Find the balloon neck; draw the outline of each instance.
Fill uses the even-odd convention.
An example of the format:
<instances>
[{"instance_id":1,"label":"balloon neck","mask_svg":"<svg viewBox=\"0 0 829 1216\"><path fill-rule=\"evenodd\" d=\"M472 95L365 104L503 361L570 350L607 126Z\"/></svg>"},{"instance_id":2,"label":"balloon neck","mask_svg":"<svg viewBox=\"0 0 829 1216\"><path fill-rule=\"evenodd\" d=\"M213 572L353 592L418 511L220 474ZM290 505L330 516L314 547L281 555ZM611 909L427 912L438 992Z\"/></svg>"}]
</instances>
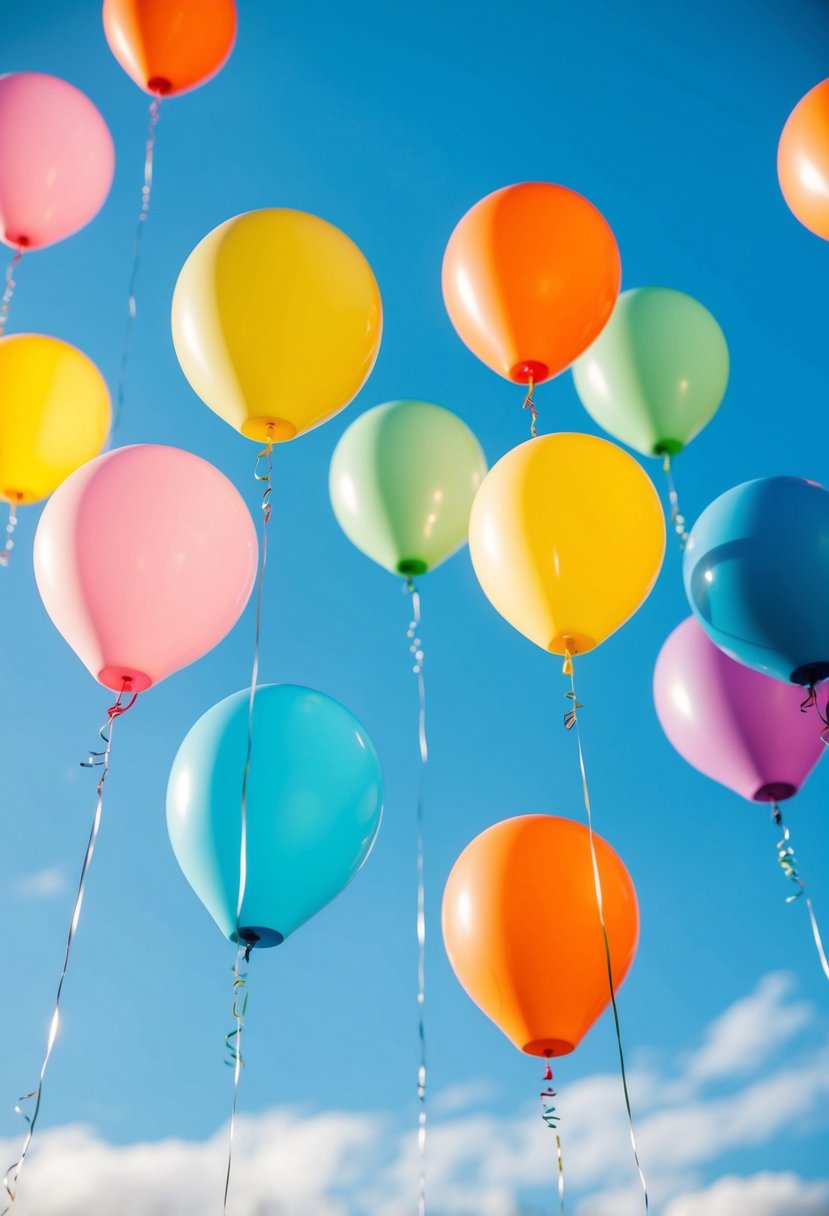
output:
<instances>
[{"instance_id":1,"label":"balloon neck","mask_svg":"<svg viewBox=\"0 0 829 1216\"><path fill-rule=\"evenodd\" d=\"M792 683L810 687L824 680L829 678L829 661L821 661L804 665L794 670L789 678Z\"/></svg>"},{"instance_id":2,"label":"balloon neck","mask_svg":"<svg viewBox=\"0 0 829 1216\"><path fill-rule=\"evenodd\" d=\"M548 379L550 374L548 366L541 362L529 360L515 364L509 369L508 376L511 381L520 384L532 384L537 385Z\"/></svg>"},{"instance_id":3,"label":"balloon neck","mask_svg":"<svg viewBox=\"0 0 829 1216\"><path fill-rule=\"evenodd\" d=\"M168 78L157 75L148 79L146 86L148 92L161 97L169 95L173 89L172 83Z\"/></svg>"},{"instance_id":4,"label":"balloon neck","mask_svg":"<svg viewBox=\"0 0 829 1216\"><path fill-rule=\"evenodd\" d=\"M760 802L771 803L785 800L793 796L797 791L797 787L787 782L770 782L760 786L753 796L753 801Z\"/></svg>"},{"instance_id":5,"label":"balloon neck","mask_svg":"<svg viewBox=\"0 0 829 1216\"><path fill-rule=\"evenodd\" d=\"M239 929L231 936L231 940L237 944L246 946L250 949L257 948L271 948L280 944L284 941L284 935L278 931L265 927L243 927Z\"/></svg>"},{"instance_id":6,"label":"balloon neck","mask_svg":"<svg viewBox=\"0 0 829 1216\"><path fill-rule=\"evenodd\" d=\"M406 577L412 577L425 574L428 569L427 564L420 559L412 558L399 561L397 565L397 572Z\"/></svg>"},{"instance_id":7,"label":"balloon neck","mask_svg":"<svg viewBox=\"0 0 829 1216\"><path fill-rule=\"evenodd\" d=\"M574 1050L576 1045L566 1040L545 1038L533 1040L525 1044L521 1049L526 1054L547 1058L569 1054Z\"/></svg>"},{"instance_id":8,"label":"balloon neck","mask_svg":"<svg viewBox=\"0 0 829 1216\"><path fill-rule=\"evenodd\" d=\"M31 243L30 238L22 234L16 234L6 231L4 234L4 240L10 246L16 247L21 251L29 248Z\"/></svg>"},{"instance_id":9,"label":"balloon neck","mask_svg":"<svg viewBox=\"0 0 829 1216\"><path fill-rule=\"evenodd\" d=\"M569 633L556 635L548 645L549 652L560 655L566 660L568 656L571 660L575 656L589 651L595 648L596 642L587 635Z\"/></svg>"},{"instance_id":10,"label":"balloon neck","mask_svg":"<svg viewBox=\"0 0 829 1216\"><path fill-rule=\"evenodd\" d=\"M653 446L652 452L655 457L667 457L672 458L678 455L683 449L684 445L681 441L673 439L662 439Z\"/></svg>"},{"instance_id":11,"label":"balloon neck","mask_svg":"<svg viewBox=\"0 0 829 1216\"><path fill-rule=\"evenodd\" d=\"M266 417L252 417L241 424L241 433L246 437L260 443L269 443L283 442L293 439L297 433L296 427L286 420Z\"/></svg>"},{"instance_id":12,"label":"balloon neck","mask_svg":"<svg viewBox=\"0 0 829 1216\"><path fill-rule=\"evenodd\" d=\"M96 677L99 683L112 690L118 692L140 693L150 688L153 682L152 678L146 674L135 669L117 664L110 664L100 670Z\"/></svg>"}]
</instances>

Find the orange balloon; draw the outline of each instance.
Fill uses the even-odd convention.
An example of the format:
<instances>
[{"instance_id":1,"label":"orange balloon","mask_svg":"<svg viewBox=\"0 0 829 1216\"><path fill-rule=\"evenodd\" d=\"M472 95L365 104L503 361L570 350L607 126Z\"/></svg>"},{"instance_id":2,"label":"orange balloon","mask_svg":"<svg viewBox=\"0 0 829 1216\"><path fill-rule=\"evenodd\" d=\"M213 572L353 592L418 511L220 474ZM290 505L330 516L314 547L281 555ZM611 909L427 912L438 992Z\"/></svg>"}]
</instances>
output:
<instances>
[{"instance_id":1,"label":"orange balloon","mask_svg":"<svg viewBox=\"0 0 829 1216\"><path fill-rule=\"evenodd\" d=\"M220 70L231 53L236 35L237 17L235 0L103 0L103 21L106 38L115 57L128 74L144 91L157 96L180 94L203 84Z\"/></svg>"},{"instance_id":2,"label":"orange balloon","mask_svg":"<svg viewBox=\"0 0 829 1216\"><path fill-rule=\"evenodd\" d=\"M795 107L785 124L778 146L778 176L782 192L789 207L799 221L813 232L825 239L829 239L829 78L809 91Z\"/></svg>"},{"instance_id":3,"label":"orange balloon","mask_svg":"<svg viewBox=\"0 0 829 1216\"><path fill-rule=\"evenodd\" d=\"M462 218L452 234L444 256L442 278L444 299L451 321L463 341L487 366L514 383L539 383L561 373L593 342L608 321L620 289L621 261L614 235L601 213L583 196L565 187L542 181L505 187L485 197Z\"/></svg>"},{"instance_id":4,"label":"orange balloon","mask_svg":"<svg viewBox=\"0 0 829 1216\"><path fill-rule=\"evenodd\" d=\"M443 899L443 935L450 962L464 990L522 1052L537 1056L557 1056L571 1053L610 1002L606 958L598 912L587 827L571 820L547 815L528 815L504 820L480 834L464 849L449 877ZM632 963L637 948L639 921L636 894L630 875L616 852L600 837L594 834L615 988L622 983Z\"/></svg>"}]
</instances>

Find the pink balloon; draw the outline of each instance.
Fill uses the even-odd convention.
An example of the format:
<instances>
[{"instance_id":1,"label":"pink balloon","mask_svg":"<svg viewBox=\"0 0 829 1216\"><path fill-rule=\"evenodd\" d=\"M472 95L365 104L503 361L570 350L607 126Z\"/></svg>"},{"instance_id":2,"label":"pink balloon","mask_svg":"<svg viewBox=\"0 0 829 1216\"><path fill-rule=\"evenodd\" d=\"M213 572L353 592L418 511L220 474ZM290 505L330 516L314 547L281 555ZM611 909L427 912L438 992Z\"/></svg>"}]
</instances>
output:
<instances>
[{"instance_id":1,"label":"pink balloon","mask_svg":"<svg viewBox=\"0 0 829 1216\"><path fill-rule=\"evenodd\" d=\"M31 72L20 72L0 76L0 237L8 245L33 249L47 246L78 231L98 213L109 192L114 172L114 145L106 122L90 99L75 87L54 76Z\"/></svg>"},{"instance_id":2,"label":"pink balloon","mask_svg":"<svg viewBox=\"0 0 829 1216\"><path fill-rule=\"evenodd\" d=\"M98 681L112 690L142 691L210 651L234 626L249 599L256 573L258 554L255 526L243 499L228 479L208 462L186 451L161 445L138 445L109 451L78 469L55 491L41 515L34 543L35 574L41 598L54 624Z\"/></svg>"},{"instance_id":3,"label":"pink balloon","mask_svg":"<svg viewBox=\"0 0 829 1216\"><path fill-rule=\"evenodd\" d=\"M661 726L676 750L699 771L751 801L768 802L785 799L796 793L826 749L820 738L820 724L815 712L800 713L800 705L806 693L802 687L783 682L737 663L713 644L694 617L689 617L670 634L659 655L654 672L654 699Z\"/></svg>"}]
</instances>

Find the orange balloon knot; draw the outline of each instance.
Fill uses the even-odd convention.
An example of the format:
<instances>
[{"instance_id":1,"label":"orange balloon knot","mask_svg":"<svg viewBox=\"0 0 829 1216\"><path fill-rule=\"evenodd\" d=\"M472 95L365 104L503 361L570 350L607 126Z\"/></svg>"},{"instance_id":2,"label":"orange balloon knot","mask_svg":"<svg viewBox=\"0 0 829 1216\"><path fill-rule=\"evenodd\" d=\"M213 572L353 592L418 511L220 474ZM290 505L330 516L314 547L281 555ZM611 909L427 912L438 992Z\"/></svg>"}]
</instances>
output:
<instances>
[{"instance_id":1,"label":"orange balloon knot","mask_svg":"<svg viewBox=\"0 0 829 1216\"><path fill-rule=\"evenodd\" d=\"M528 390L523 403L523 409L528 409L530 412L530 426L531 438L537 437L537 421L538 413L533 399L534 385L533 377L531 373L528 380Z\"/></svg>"},{"instance_id":2,"label":"orange balloon knot","mask_svg":"<svg viewBox=\"0 0 829 1216\"><path fill-rule=\"evenodd\" d=\"M258 452L254 468L254 479L265 486L262 497L262 507L264 523L268 524L271 512L272 470L273 437L274 427L270 422L267 427L265 447ZM264 463L264 473L262 470Z\"/></svg>"},{"instance_id":3,"label":"orange balloon knot","mask_svg":"<svg viewBox=\"0 0 829 1216\"><path fill-rule=\"evenodd\" d=\"M6 527L6 540L2 552L0 552L0 566L4 567L8 567L11 556L11 551L14 546L13 534L18 522L16 510L16 505L12 502L9 506L9 518Z\"/></svg>"}]
</instances>

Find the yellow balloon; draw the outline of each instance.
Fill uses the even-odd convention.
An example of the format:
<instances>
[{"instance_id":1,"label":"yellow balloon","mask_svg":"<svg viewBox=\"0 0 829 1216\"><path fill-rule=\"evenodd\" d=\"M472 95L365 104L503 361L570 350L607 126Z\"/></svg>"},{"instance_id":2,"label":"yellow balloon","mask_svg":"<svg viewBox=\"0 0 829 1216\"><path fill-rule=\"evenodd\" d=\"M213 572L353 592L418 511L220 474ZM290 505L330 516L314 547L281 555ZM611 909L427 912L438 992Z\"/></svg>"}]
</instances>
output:
<instances>
[{"instance_id":1,"label":"yellow balloon","mask_svg":"<svg viewBox=\"0 0 829 1216\"><path fill-rule=\"evenodd\" d=\"M0 338L0 497L13 504L29 504L49 496L67 476L100 452L106 441L111 419L109 391L100 371L80 350L56 338L33 334L19 334Z\"/></svg>"},{"instance_id":2,"label":"yellow balloon","mask_svg":"<svg viewBox=\"0 0 829 1216\"><path fill-rule=\"evenodd\" d=\"M382 305L378 286L365 256L345 234L326 221L302 211L273 208L249 212L222 223L201 241L186 261L177 281L172 304L173 341L182 370L200 399L233 427L252 440L286 441L323 423L350 403L369 376L379 349L382 326Z\"/></svg>"},{"instance_id":3,"label":"yellow balloon","mask_svg":"<svg viewBox=\"0 0 829 1216\"><path fill-rule=\"evenodd\" d=\"M592 650L629 619L647 597L659 573L665 550L665 525L660 501L652 482L637 461L613 443L587 435L564 433L530 439L503 457L490 471L475 497L470 520L469 547L476 575L491 604L518 630L548 652L572 655Z\"/></svg>"}]
</instances>

